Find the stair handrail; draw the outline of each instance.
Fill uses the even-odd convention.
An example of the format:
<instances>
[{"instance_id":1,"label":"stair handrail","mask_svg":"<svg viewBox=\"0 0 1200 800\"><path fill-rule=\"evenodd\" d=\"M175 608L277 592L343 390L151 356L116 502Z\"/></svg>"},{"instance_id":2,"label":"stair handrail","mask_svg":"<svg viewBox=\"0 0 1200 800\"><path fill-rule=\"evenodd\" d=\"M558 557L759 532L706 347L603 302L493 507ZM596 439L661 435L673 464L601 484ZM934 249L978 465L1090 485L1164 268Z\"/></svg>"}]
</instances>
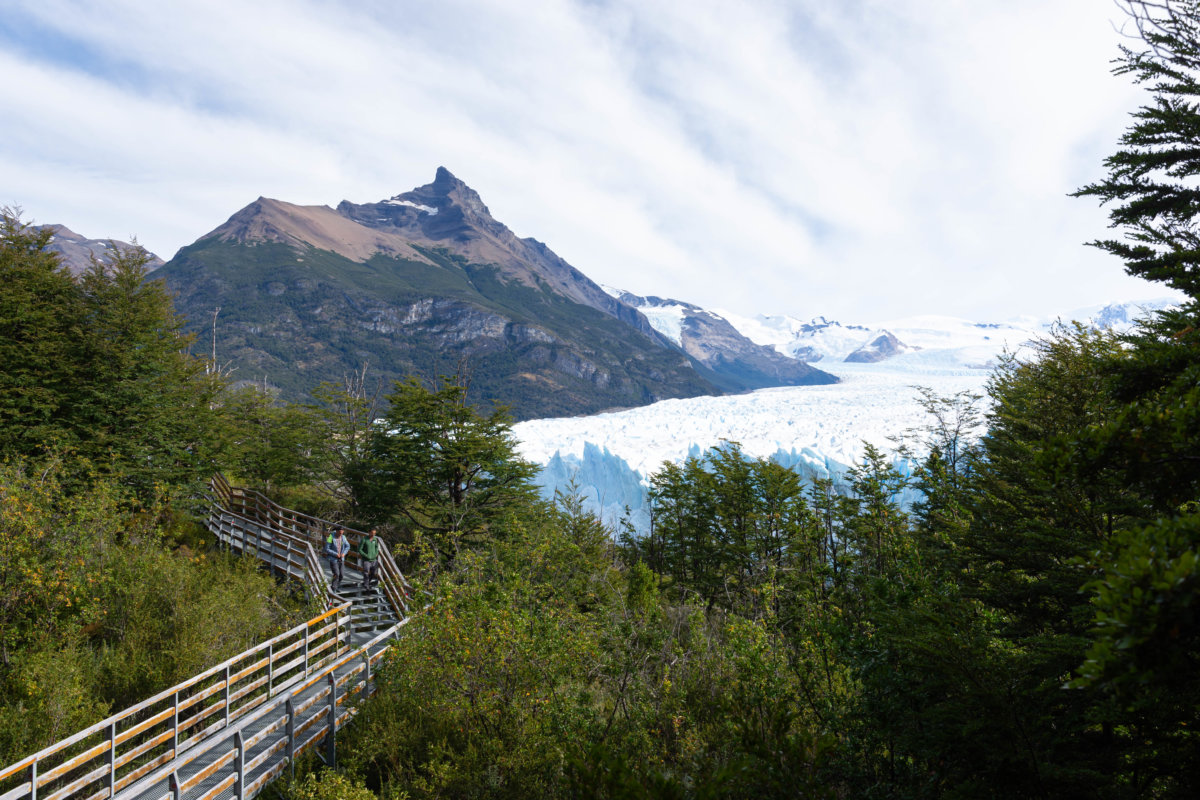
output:
<instances>
[{"instance_id":1,"label":"stair handrail","mask_svg":"<svg viewBox=\"0 0 1200 800\"><path fill-rule=\"evenodd\" d=\"M396 638L400 630L410 621L411 617L400 621L353 650L346 652L301 683L292 685L287 699L291 700L322 680L327 680L339 669L356 660L361 660L333 683L341 687L365 671L364 680L339 697L335 695L329 700L335 711L334 732L358 712L354 706L338 712L336 706L345 705L352 694L360 694L359 700L373 693L375 688L369 682L371 668L385 656L391 646L386 640ZM322 713L311 717L307 723L293 725L294 730L304 729L303 740L297 745L295 736L287 743L292 759L315 746L330 730L330 720ZM163 780L183 766L217 746L221 741L213 740L194 751L188 751L188 757L184 764L169 764L142 778L142 786L146 787ZM282 758L276 767L259 777L254 783L243 788L243 796L250 796L264 785L278 776L289 762ZM307 700L302 706L291 706L296 716L329 696L331 690L327 689ZM261 709L238 723L244 728L275 709L278 714L279 704ZM257 736L261 737L275 732L288 717L286 711L283 718ZM215 795L229 786L219 785L208 790L209 795ZM237 777L241 781L249 770L245 768ZM226 752L218 761L226 759L231 755ZM224 783L231 782L232 775Z\"/></svg>"},{"instance_id":2,"label":"stair handrail","mask_svg":"<svg viewBox=\"0 0 1200 800\"><path fill-rule=\"evenodd\" d=\"M362 561L357 552L357 541L370 534L351 527L283 507L259 492L239 487L233 487L221 473L215 473L210 483L214 499L232 513L244 519L266 523L272 530L285 535L289 531L302 536L315 546L324 547L324 536L331 530L341 529L352 543L348 560L362 568ZM409 613L409 601L412 596L412 587L398 567L387 543L379 538L379 583L398 618L405 618ZM330 596L338 600L343 599L328 587L324 580L324 571L317 562L316 571Z\"/></svg>"},{"instance_id":3,"label":"stair handrail","mask_svg":"<svg viewBox=\"0 0 1200 800\"><path fill-rule=\"evenodd\" d=\"M268 524L239 514L220 505L215 496L209 506L209 530L215 533L226 527L230 528L229 537L233 538L234 530L241 532L243 541L243 551L248 550L245 532L250 528L256 529L260 535L265 524L273 545L282 540L289 554L293 546L301 554L303 561L303 575L297 576L301 579L324 608L331 608L345 601L340 595L335 595L332 591L315 549L310 539L271 528ZM226 519L240 521L240 525L226 525ZM260 547L256 541L255 548Z\"/></svg>"},{"instance_id":4,"label":"stair handrail","mask_svg":"<svg viewBox=\"0 0 1200 800\"><path fill-rule=\"evenodd\" d=\"M29 769L28 780L0 794L0 800L37 799L41 788L55 786L49 798L65 798L105 780L106 786L88 796L110 798L136 784L144 787L170 777L175 784L181 756L186 764L225 741L217 732L234 730L242 750L241 729L279 705L266 702L287 690L294 696L326 677L331 688L318 697L330 696L331 716L299 745L289 742L291 756L313 746L332 726L335 732L355 709L337 710L347 697L338 698L336 688L365 670L362 684L350 691L370 693L371 667L391 646L383 643L410 620L407 602L411 588L384 542L380 541L380 584L401 620L350 653L352 631L351 604L330 591L313 544L323 532L335 526L362 537L365 533L284 508L253 490L236 489L219 473L211 480L210 524L220 527L225 516L238 522L224 527L238 530L244 551L254 531L254 546L262 551L262 535L267 534L276 557L280 540L304 556L304 580L329 607L327 611L186 680L0 770L0 786ZM243 781L250 768L237 759L237 778L227 777L220 786L236 785L240 792L254 792L282 770L278 764L247 788ZM333 672L358 656L363 661L335 680ZM62 759L53 758L75 746L85 748ZM186 732L214 717L218 717L190 735ZM218 761L225 764L232 756L226 752ZM275 721L269 730L277 730L283 722ZM311 698L303 704L306 709L316 701Z\"/></svg>"},{"instance_id":5,"label":"stair handrail","mask_svg":"<svg viewBox=\"0 0 1200 800\"><path fill-rule=\"evenodd\" d=\"M1 770L0 784L29 769L29 780L0 795L0 800L38 797L41 786L77 774L66 787L56 789L53 796L66 796L106 778L108 784L99 794L109 797L144 778L152 769L173 761L225 729L297 682L307 686L314 671L325 675L330 664L340 664L350 648L350 603L344 603L242 652L131 707L110 716ZM47 769L38 769L54 756L99 734L104 734L99 742ZM216 715L217 719L188 737L187 731ZM103 757L103 763L78 777L79 770ZM295 670L303 664L303 670L277 682L275 677ZM130 763L135 767L123 776L117 772ZM218 678L212 685L200 687L212 677ZM284 643L302 633L298 641ZM132 719L145 711L145 719ZM122 722L132 723L121 731ZM314 632L312 627L326 623ZM121 745L129 746L120 754Z\"/></svg>"}]
</instances>

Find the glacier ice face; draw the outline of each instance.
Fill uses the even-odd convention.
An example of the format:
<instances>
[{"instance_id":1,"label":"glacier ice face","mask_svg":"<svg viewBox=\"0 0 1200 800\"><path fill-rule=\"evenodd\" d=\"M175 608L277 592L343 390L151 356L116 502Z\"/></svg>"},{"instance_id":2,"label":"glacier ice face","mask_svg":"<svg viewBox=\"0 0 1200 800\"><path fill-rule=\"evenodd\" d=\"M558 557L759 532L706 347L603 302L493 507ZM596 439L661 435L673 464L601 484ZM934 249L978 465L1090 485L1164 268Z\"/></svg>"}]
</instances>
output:
<instances>
[{"instance_id":1,"label":"glacier ice face","mask_svg":"<svg viewBox=\"0 0 1200 800\"><path fill-rule=\"evenodd\" d=\"M658 307L645 306L637 308L647 319L653 328L667 337L677 345L682 346L682 328L685 315L685 308L681 305L667 305Z\"/></svg>"},{"instance_id":2,"label":"glacier ice face","mask_svg":"<svg viewBox=\"0 0 1200 800\"><path fill-rule=\"evenodd\" d=\"M567 490L572 481L588 507L610 525L627 514L636 529L646 530L650 516L646 492L648 478L668 461L677 463L728 441L737 441L748 456L770 458L805 475L842 480L851 466L860 463L866 441L887 452L895 449L896 441L925 422L916 386L926 386L942 396L964 391L981 393L988 374L986 370L919 364L911 368L895 360L873 364L838 363L836 372L843 382L833 385L773 388L740 395L666 400L644 407L589 416L525 421L512 428L522 456L544 467L539 482L546 497Z\"/></svg>"}]
</instances>

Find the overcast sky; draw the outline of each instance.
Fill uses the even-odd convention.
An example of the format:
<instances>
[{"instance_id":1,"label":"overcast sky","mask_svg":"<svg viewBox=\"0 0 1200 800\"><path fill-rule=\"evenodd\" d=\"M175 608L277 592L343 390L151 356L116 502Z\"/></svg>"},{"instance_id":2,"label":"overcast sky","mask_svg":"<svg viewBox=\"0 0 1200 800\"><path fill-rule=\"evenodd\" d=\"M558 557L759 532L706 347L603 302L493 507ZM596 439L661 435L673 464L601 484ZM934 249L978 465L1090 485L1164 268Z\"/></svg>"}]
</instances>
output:
<instances>
[{"instance_id":1,"label":"overcast sky","mask_svg":"<svg viewBox=\"0 0 1200 800\"><path fill-rule=\"evenodd\" d=\"M1107 0L584 0L358 0L2 0L0 18L0 203L21 206L27 219L65 224L87 237L130 237L167 259L260 195L300 204L377 201L429 182L440 164L477 190L495 217L519 234L541 240L597 282L745 313L781 313L864 322L931 312L988 320L1168 295L1162 287L1126 277L1118 261L1081 243L1107 234L1107 212L1068 193L1099 176L1141 95L1126 79L1110 75L1122 12Z\"/></svg>"}]
</instances>

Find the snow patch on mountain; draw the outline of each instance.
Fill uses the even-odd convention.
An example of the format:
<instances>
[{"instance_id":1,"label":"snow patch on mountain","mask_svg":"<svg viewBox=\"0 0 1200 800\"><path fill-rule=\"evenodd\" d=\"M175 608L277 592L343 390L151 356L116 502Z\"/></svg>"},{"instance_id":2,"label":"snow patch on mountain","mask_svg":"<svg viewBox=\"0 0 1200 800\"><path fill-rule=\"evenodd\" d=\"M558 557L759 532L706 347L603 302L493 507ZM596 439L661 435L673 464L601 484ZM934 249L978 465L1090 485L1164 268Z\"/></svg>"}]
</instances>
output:
<instances>
[{"instance_id":1,"label":"snow patch on mountain","mask_svg":"<svg viewBox=\"0 0 1200 800\"><path fill-rule=\"evenodd\" d=\"M1152 312L1172 306L1177 302L1168 298L1151 301L1116 303L1086 307L1055 317L1020 317L1000 322L980 322L943 315L921 315L861 324L845 324L818 316L808 321L784 315L764 315L745 317L725 311L718 312L745 336L755 342L772 346L782 353L806 361L820 361L823 369L829 361L841 361L882 336L892 336L904 347L896 348L898 353L910 349L940 352L913 359L944 365L955 363L963 367L984 368L994 364L996 356L1003 351L1017 352L1030 341L1046 335L1055 323L1076 320L1093 327L1126 330L1138 319ZM912 353L890 357L910 357Z\"/></svg>"},{"instance_id":2,"label":"snow patch on mountain","mask_svg":"<svg viewBox=\"0 0 1200 800\"><path fill-rule=\"evenodd\" d=\"M661 306L643 306L638 309L647 319L653 328L668 338L676 344L682 346L682 328L685 317L685 307L681 305L665 305Z\"/></svg>"},{"instance_id":3,"label":"snow patch on mountain","mask_svg":"<svg viewBox=\"0 0 1200 800\"><path fill-rule=\"evenodd\" d=\"M422 212L432 215L436 215L439 211L436 207L420 204L412 201L400 199L398 196L382 201L386 204L412 207Z\"/></svg>"},{"instance_id":4,"label":"snow patch on mountain","mask_svg":"<svg viewBox=\"0 0 1200 800\"><path fill-rule=\"evenodd\" d=\"M807 322L785 315L762 315L752 318L721 310L717 311L748 338L757 343L773 347L782 354L807 362L842 361L880 336L893 336L887 330L859 325L847 325L819 316ZM906 348L908 343L901 342Z\"/></svg>"}]
</instances>

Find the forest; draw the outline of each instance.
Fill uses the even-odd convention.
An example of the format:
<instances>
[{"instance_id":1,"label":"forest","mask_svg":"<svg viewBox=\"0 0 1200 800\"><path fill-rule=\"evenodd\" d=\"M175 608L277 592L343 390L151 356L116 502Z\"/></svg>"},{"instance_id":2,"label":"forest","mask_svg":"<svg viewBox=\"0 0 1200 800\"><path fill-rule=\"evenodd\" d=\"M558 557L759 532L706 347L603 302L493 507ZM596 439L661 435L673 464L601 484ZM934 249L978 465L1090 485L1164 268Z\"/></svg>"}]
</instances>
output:
<instances>
[{"instance_id":1,"label":"forest","mask_svg":"<svg viewBox=\"0 0 1200 800\"><path fill-rule=\"evenodd\" d=\"M1065 323L1022 358L1007 356L991 376L986 397L922 395L928 422L900 445L920 466L901 476L888 453L869 448L847 486L804 482L784 467L745 455L735 442L652 476L653 530L647 535L602 526L573 491L543 502L531 483L536 468L517 457L504 410L478 411L466 380L373 387L366 373L322 388L309 404L284 404L251 389L236 390L214 360L196 357L161 283L146 280L142 250L113 250L75 279L49 249L50 236L6 211L0 233L0 765L10 763L313 614L301 593L242 559L217 551L198 521L208 477L217 470L287 506L359 527L378 527L412 581L436 600L406 630L377 674L378 689L339 739L336 771L311 760L269 793L295 800L522 797L649 798L1188 798L1200 795L1200 369L1200 159L1200 15L1192 4L1130 3L1138 35L1120 52L1115 71L1149 90L1099 180L1077 192L1108 207L1115 237L1094 242L1135 274L1183 293L1184 301L1120 335ZM908 508L895 501L907 481L922 498Z\"/></svg>"}]
</instances>

